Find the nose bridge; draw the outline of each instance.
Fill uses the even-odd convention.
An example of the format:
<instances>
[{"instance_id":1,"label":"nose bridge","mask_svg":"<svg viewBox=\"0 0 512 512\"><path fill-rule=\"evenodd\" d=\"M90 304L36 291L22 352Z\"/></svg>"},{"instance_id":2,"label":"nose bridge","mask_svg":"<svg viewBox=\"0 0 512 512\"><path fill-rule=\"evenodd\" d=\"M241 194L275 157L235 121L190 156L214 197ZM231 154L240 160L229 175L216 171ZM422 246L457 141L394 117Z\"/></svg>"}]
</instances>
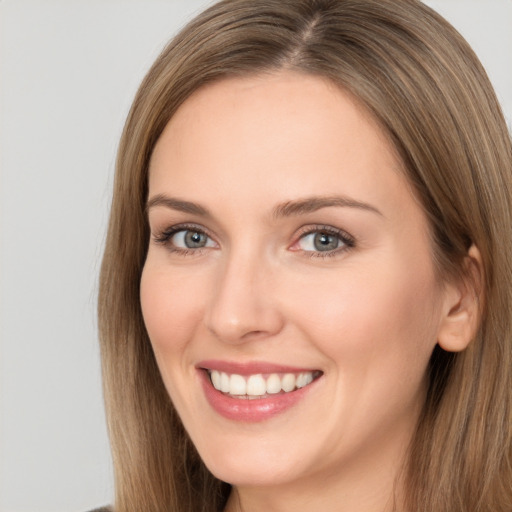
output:
<instances>
[{"instance_id":1,"label":"nose bridge","mask_svg":"<svg viewBox=\"0 0 512 512\"><path fill-rule=\"evenodd\" d=\"M255 337L262 337L274 335L282 328L282 320L280 312L277 308L272 288L272 272L270 263L263 257L250 250L232 250L219 267L219 272L215 284L215 288L205 319L208 329L219 339L225 342L234 343L244 342Z\"/></svg>"}]
</instances>

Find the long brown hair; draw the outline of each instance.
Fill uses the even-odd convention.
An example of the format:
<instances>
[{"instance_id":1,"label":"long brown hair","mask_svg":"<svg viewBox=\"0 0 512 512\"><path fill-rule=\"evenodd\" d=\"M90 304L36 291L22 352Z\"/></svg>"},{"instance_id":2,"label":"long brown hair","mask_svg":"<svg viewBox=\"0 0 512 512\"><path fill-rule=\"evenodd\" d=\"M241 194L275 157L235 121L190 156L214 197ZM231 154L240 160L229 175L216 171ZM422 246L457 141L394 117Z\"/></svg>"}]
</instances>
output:
<instances>
[{"instance_id":1,"label":"long brown hair","mask_svg":"<svg viewBox=\"0 0 512 512\"><path fill-rule=\"evenodd\" d=\"M116 512L221 511L230 489L207 471L184 431L161 380L143 322L139 300L139 283L149 238L145 209L149 160L157 139L179 106L198 88L217 79L288 69L327 78L355 96L379 122L401 155L408 177L431 224L433 253L439 273L445 280L463 272L463 260L472 242L479 248L483 263L482 321L476 337L465 351L453 355L437 347L432 355L428 395L404 472L405 510L438 512L475 511L511 512L512 508L512 146L506 124L487 75L467 43L445 20L417 0L224 0L212 6L186 26L165 48L141 84L127 120L119 147L110 222L100 281L99 321L106 405L115 470Z\"/></svg>"}]
</instances>

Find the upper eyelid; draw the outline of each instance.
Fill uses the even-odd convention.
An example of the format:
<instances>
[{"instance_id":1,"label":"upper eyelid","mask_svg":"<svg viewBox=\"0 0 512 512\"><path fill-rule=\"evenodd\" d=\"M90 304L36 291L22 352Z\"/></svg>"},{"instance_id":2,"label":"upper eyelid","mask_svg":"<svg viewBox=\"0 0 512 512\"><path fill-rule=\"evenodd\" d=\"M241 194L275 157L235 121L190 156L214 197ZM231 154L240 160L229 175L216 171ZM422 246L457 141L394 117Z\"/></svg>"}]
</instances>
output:
<instances>
[{"instance_id":1,"label":"upper eyelid","mask_svg":"<svg viewBox=\"0 0 512 512\"><path fill-rule=\"evenodd\" d=\"M314 224L303 226L295 231L300 237L310 233L325 231L335 234L344 235L349 238L355 238L345 230L340 228L325 224ZM183 223L174 224L161 230L161 232L178 232L184 230L193 230L195 229L200 232L210 235L211 231L207 228L200 224L185 222Z\"/></svg>"},{"instance_id":2,"label":"upper eyelid","mask_svg":"<svg viewBox=\"0 0 512 512\"><path fill-rule=\"evenodd\" d=\"M345 230L328 225L309 225L303 227L298 230L300 233L302 235L310 233L326 231L327 232L346 234L349 235Z\"/></svg>"},{"instance_id":3,"label":"upper eyelid","mask_svg":"<svg viewBox=\"0 0 512 512\"><path fill-rule=\"evenodd\" d=\"M351 240L355 242L355 237L345 230L343 229L328 225L311 225L309 226L305 226L298 231L297 239L309 234L320 232L327 232L327 233L340 236L341 238L345 238Z\"/></svg>"},{"instance_id":4,"label":"upper eyelid","mask_svg":"<svg viewBox=\"0 0 512 512\"><path fill-rule=\"evenodd\" d=\"M195 231L203 233L206 235L211 236L209 230L199 224L191 223L178 223L180 224L175 224L164 228L160 230L154 230L162 234L167 233L175 234L181 231Z\"/></svg>"}]
</instances>

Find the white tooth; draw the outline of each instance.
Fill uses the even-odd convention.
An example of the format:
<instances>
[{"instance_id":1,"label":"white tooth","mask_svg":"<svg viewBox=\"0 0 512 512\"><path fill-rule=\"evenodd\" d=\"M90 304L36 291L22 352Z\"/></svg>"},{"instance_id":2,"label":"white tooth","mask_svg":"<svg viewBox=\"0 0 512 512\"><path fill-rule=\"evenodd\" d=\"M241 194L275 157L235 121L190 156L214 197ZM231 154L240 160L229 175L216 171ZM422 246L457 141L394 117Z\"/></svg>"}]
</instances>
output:
<instances>
[{"instance_id":1,"label":"white tooth","mask_svg":"<svg viewBox=\"0 0 512 512\"><path fill-rule=\"evenodd\" d=\"M275 394L280 392L281 390L281 380L277 374L271 374L268 378L266 384L266 392L269 394Z\"/></svg>"},{"instance_id":2,"label":"white tooth","mask_svg":"<svg viewBox=\"0 0 512 512\"><path fill-rule=\"evenodd\" d=\"M307 385L306 379L306 375L308 375L304 373L300 373L297 377L296 380L296 384L297 388L301 388Z\"/></svg>"},{"instance_id":3,"label":"white tooth","mask_svg":"<svg viewBox=\"0 0 512 512\"><path fill-rule=\"evenodd\" d=\"M245 379L240 375L234 374L230 376L229 387L229 393L233 395L246 395L247 385Z\"/></svg>"},{"instance_id":4,"label":"white tooth","mask_svg":"<svg viewBox=\"0 0 512 512\"><path fill-rule=\"evenodd\" d=\"M230 389L230 380L229 375L223 372L220 372L221 382L220 390L225 393L229 393Z\"/></svg>"},{"instance_id":5,"label":"white tooth","mask_svg":"<svg viewBox=\"0 0 512 512\"><path fill-rule=\"evenodd\" d=\"M284 392L289 392L295 389L296 381L295 375L290 373L283 375L282 381L281 385Z\"/></svg>"},{"instance_id":6,"label":"white tooth","mask_svg":"<svg viewBox=\"0 0 512 512\"><path fill-rule=\"evenodd\" d=\"M263 375L257 374L259 375L251 375L247 382L247 387L246 394L256 396L259 395L264 395L266 392L266 385L265 381L262 376Z\"/></svg>"},{"instance_id":7,"label":"white tooth","mask_svg":"<svg viewBox=\"0 0 512 512\"><path fill-rule=\"evenodd\" d=\"M313 380L313 373L311 372L307 372L305 373L301 373L297 378L296 384L297 388L301 388L306 386L312 382Z\"/></svg>"},{"instance_id":8,"label":"white tooth","mask_svg":"<svg viewBox=\"0 0 512 512\"><path fill-rule=\"evenodd\" d=\"M211 373L211 380L213 385L215 389L220 390L221 388L221 377L219 372L215 370L214 369Z\"/></svg>"}]
</instances>

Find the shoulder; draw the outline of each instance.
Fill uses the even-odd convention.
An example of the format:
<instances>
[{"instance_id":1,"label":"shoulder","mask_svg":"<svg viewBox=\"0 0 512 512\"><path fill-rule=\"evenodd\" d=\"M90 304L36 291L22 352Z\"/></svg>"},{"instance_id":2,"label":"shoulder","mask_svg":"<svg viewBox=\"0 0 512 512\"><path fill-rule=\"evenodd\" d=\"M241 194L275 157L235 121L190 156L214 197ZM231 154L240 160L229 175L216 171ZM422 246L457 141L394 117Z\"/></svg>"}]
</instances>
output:
<instances>
[{"instance_id":1,"label":"shoulder","mask_svg":"<svg viewBox=\"0 0 512 512\"><path fill-rule=\"evenodd\" d=\"M112 508L110 507L99 507L101 508L97 508L90 511L88 512L114 512Z\"/></svg>"}]
</instances>

